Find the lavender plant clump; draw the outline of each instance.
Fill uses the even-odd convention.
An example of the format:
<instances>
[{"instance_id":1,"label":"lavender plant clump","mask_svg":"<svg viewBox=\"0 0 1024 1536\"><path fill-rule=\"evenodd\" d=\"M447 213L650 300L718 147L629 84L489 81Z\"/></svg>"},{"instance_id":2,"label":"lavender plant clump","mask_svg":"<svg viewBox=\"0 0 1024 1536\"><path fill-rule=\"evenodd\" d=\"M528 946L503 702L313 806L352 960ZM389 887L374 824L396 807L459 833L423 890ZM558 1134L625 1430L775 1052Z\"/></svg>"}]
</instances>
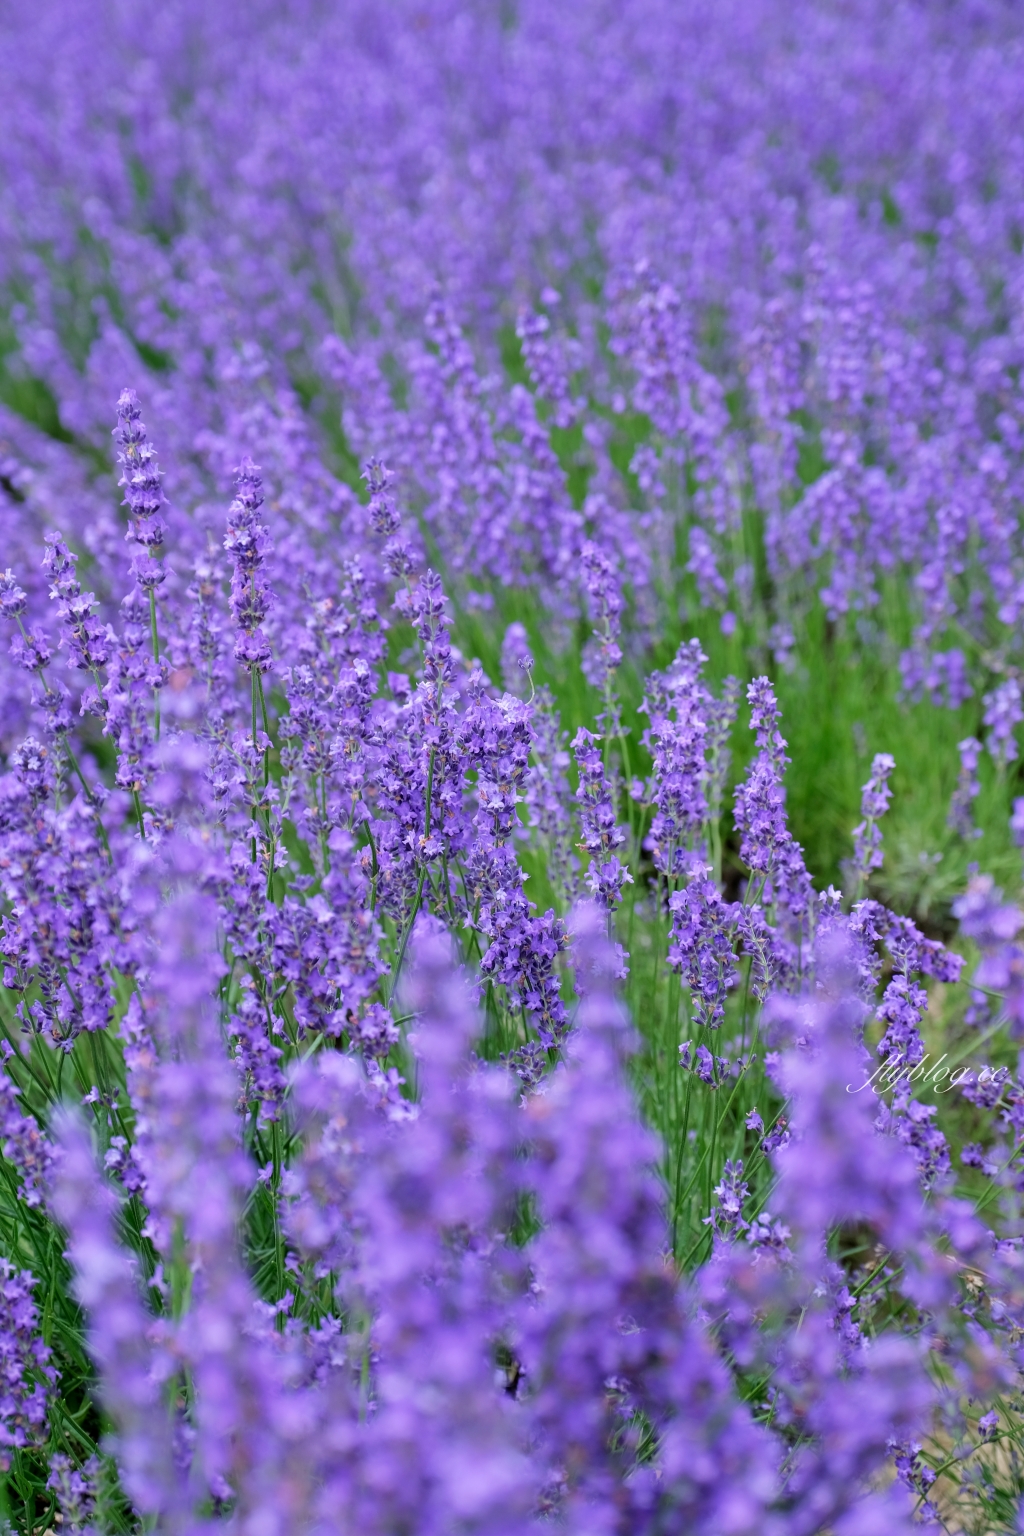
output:
<instances>
[{"instance_id":1,"label":"lavender plant clump","mask_svg":"<svg viewBox=\"0 0 1024 1536\"><path fill-rule=\"evenodd\" d=\"M0 674L0 1524L20 1532L157 1533L657 1536L818 1536L1024 1529L1024 908L1021 904L1024 425L1022 14L1006 0L833 7L820 0L488 6L163 5L141 28L122 6L43 0L0 17L0 504L4 517ZM861 712L841 761L835 720Z\"/></svg>"}]
</instances>

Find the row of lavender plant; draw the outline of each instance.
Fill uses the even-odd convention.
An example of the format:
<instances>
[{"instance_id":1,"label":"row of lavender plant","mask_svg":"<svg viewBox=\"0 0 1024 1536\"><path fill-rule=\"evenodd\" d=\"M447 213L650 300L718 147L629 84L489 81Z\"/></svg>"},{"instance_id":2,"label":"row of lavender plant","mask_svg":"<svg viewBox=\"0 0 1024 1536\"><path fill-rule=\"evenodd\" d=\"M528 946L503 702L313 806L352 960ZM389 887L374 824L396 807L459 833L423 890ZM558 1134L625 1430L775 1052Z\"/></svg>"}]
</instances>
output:
<instances>
[{"instance_id":1,"label":"row of lavender plant","mask_svg":"<svg viewBox=\"0 0 1024 1536\"><path fill-rule=\"evenodd\" d=\"M1009 796L1021 719L1021 21L1014 4L793 0L544 4L167 2L144 22L118 0L43 0L0 16L0 477L9 655L0 644L0 886L2 890L0 1300L2 1495L15 1530L320 1531L496 1531L897 1532L913 1520L1017 1531L1022 1470L1019 1153L1024 1117L1022 913L975 870L955 912L980 961L968 990L959 956L878 900L892 757L876 754L841 892L816 890L786 816L787 746L769 673L811 683L817 642L844 642L965 722L948 830L961 868L978 843L984 756ZM111 400L134 379L166 455L166 481L128 390L115 430L131 564L108 473ZM695 640L651 672L661 635L716 636L751 686L714 674ZM587 702L563 697L581 645Z\"/></svg>"},{"instance_id":2,"label":"row of lavender plant","mask_svg":"<svg viewBox=\"0 0 1024 1536\"><path fill-rule=\"evenodd\" d=\"M365 466L369 557L348 560L342 586L273 626L283 565L256 464L243 462L221 536L182 578L155 453L132 392L122 393L115 433L131 550L118 622L103 623L63 538L47 536L50 622L30 623L19 572L1 578L13 658L31 678L34 722L0 782L4 1185L0 1424L10 1516L26 1532L59 1511L68 1530L517 1532L550 1523L579 1532L893 1532L937 1516L989 1476L986 1445L1014 1446L1024 1288L1017 1207L1024 1079L954 1061L957 1093L978 1111L979 1137L954 1161L928 1090L926 1039L927 988L958 982L962 959L863 892L879 861L892 757L876 757L843 895L815 889L785 813L786 744L767 677L746 690L756 750L731 799L743 882L729 895L722 871L731 738L742 691L731 679L715 697L696 641L645 684L647 776L628 778L629 741L617 690L623 597L613 559L593 542L582 551L594 632L587 663L604 708L570 743L517 624L505 635L506 690L451 644L447 597L378 460ZM1017 1033L1022 1015L1021 913L979 875L958 910L983 959L974 981L975 1024ZM663 939L672 992L659 1021L673 1056L646 1124L633 1091L639 1043L619 998L638 924ZM554 900L543 913L527 897L529 866L543 866ZM973 799L967 782L950 811L962 829Z\"/></svg>"},{"instance_id":3,"label":"row of lavender plant","mask_svg":"<svg viewBox=\"0 0 1024 1536\"><path fill-rule=\"evenodd\" d=\"M385 449L461 600L489 603L508 584L541 594L555 645L572 633L583 542L593 536L629 570L633 650L685 605L710 612L761 659L794 666L817 608L901 664L905 691L957 706L974 692L995 724L1020 715L1021 232L1020 14L1009 0L959 5L745 1L717 7L633 0L610 15L600 4L479 6L400 0L384 18L357 4L217 7L174 0L142 37L123 5L48 0L5 17L0 141L2 486L10 545L27 568L41 516L88 540L106 619L120 600L114 523L92 480L112 398L126 378L144 379L171 461L178 547L192 560L213 533L228 473L247 448L271 473L297 549L278 577L290 613L335 540L363 541L352 471ZM7 670L0 738L12 748L27 727L26 692Z\"/></svg>"}]
</instances>

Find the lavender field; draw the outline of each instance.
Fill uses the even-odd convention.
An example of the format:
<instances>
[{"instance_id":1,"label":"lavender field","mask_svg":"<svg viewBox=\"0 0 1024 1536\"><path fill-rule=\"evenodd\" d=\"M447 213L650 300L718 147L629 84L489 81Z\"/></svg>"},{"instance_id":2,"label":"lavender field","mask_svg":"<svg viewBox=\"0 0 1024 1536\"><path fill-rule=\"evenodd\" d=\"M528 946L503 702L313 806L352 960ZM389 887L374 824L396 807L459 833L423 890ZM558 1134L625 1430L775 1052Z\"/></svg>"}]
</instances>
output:
<instances>
[{"instance_id":1,"label":"lavender field","mask_svg":"<svg viewBox=\"0 0 1024 1536\"><path fill-rule=\"evenodd\" d=\"M0 0L0 1532L256 1536L836 1536L1024 1532L1024 9L1014 0L195 0Z\"/></svg>"}]
</instances>

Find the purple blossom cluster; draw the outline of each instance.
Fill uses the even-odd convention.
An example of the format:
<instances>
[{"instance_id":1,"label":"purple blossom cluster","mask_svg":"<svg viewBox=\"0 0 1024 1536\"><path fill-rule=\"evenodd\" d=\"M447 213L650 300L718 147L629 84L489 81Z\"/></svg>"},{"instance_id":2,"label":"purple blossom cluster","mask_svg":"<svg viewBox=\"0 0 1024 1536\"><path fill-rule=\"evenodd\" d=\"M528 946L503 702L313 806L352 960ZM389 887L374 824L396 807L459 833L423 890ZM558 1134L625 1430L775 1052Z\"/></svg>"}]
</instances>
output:
<instances>
[{"instance_id":1,"label":"purple blossom cluster","mask_svg":"<svg viewBox=\"0 0 1024 1536\"><path fill-rule=\"evenodd\" d=\"M306 563L307 601L295 628L270 597L281 567L256 466L244 459L221 539L156 610L151 651L134 597L100 635L63 540L46 544L60 636L93 678L76 715L15 750L2 785L4 1153L14 1201L37 1231L65 1230L71 1280L108 1433L68 1454L52 1394L76 1369L65 1342L48 1343L26 1273L9 1272L12 1311L0 1334L10 1362L5 1434L18 1455L47 1455L47 1488L71 1521L101 1529L104 1477L140 1520L183 1532L205 1517L241 1530L316 1531L340 1517L381 1530L520 1532L555 1517L570 1529L810 1532L870 1518L906 1523L909 1493L872 1491L888 1460L917 1489L928 1469L914 1450L981 1371L939 1255L948 1235L926 1202L953 1199L949 1150L932 1109L900 1084L869 1119L834 1095L865 1069L870 1029L886 1064L919 1062L925 978L956 979L959 959L878 902L816 895L787 821L780 708L766 676L747 689L756 754L735 789L733 818L747 878L736 900L722 889L723 814L738 685L712 690L695 640L646 682L648 776L622 810L625 729L614 693L618 604L611 563L589 556L596 631L606 639L601 735L581 726L568 753L551 695L502 692L453 643L446 586L406 533L394 479L379 460L368 466L370 554L348 560L340 590L317 597L316 566ZM674 1067L684 1094L719 1107L779 1170L775 1210L754 1209L746 1165L730 1159L698 1218L712 1251L692 1274L681 1260L653 1166L663 1149L639 1116L628 1078L637 1042L614 985L626 972L615 921L631 884L641 882L668 932L668 956L692 1015ZM867 1222L887 1257L888 1305L928 1311L932 1332L880 1325L829 1247L855 1221ZM864 793L860 872L871 872L893 759L879 755ZM1000 1310L974 1319L997 1371L1009 1370L1014 1335ZM985 946L1016 936L1014 919L964 906L965 927ZM926 1366L939 1329L954 1339L955 1386L937 1387ZM549 860L556 904L540 914L526 893L533 854ZM121 398L135 453L147 452L139 496L156 503L152 448ZM1002 956L976 980L1014 999L1012 958ZM64 1062L87 1091L75 1110L55 1088ZM763 1405L748 1387L769 1366L773 1385ZM772 1123L740 1099L756 1081ZM109 778L88 747L111 738Z\"/></svg>"},{"instance_id":2,"label":"purple blossom cluster","mask_svg":"<svg viewBox=\"0 0 1024 1536\"><path fill-rule=\"evenodd\" d=\"M532 0L513 15L401 0L388 29L326 11L201 18L182 0L141 40L120 12L46 0L3 26L4 380L0 418L8 561L27 570L40 523L58 522L75 553L87 548L101 626L120 603L117 519L93 475L109 429L109 405L131 376L159 428L161 470L131 388L121 393L115 434L135 580L146 604L174 607L216 532L216 495L235 466L257 455L277 500L274 643L338 554L360 559L389 492L375 489L369 519L353 488L352 463L384 456L445 568L479 598L489 582L534 589L565 634L584 610L597 625L587 664L601 688L618 663L624 612L653 634L675 604L665 569L686 571L690 601L714 610L726 634L749 630L784 666L816 607L868 638L894 583L903 588L912 628L901 662L905 691L954 706L981 699L996 761L1012 762L1024 580L1017 535L1024 439L1016 381L1021 362L1016 204L1022 140L1015 66L1020 17L1001 0L954 10L870 3L837 17L817 0L731 4L707 24L699 7L630 0L612 24L589 2L555 18ZM1 743L14 745L31 707L31 684L7 661ZM25 586L29 638L46 597L37 579ZM263 664L254 608L235 637ZM754 556L742 519L756 506L764 558ZM409 529L386 557L402 566Z\"/></svg>"}]
</instances>

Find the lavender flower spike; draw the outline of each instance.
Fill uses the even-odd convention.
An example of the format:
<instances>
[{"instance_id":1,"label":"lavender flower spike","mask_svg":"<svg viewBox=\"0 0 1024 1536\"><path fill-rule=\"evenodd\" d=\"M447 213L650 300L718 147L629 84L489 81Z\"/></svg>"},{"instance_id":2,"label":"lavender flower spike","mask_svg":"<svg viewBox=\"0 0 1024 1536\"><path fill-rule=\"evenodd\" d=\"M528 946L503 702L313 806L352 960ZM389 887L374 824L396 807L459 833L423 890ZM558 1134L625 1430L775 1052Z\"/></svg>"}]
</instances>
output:
<instances>
[{"instance_id":1,"label":"lavender flower spike","mask_svg":"<svg viewBox=\"0 0 1024 1536\"><path fill-rule=\"evenodd\" d=\"M69 1234L68 1254L75 1272L74 1290L86 1313L89 1350L100 1371L100 1395L116 1427L111 1446L118 1464L124 1488L140 1515L165 1518L171 1531L180 1529L176 1521L182 1512L181 1477L174 1461L171 1425L162 1401L153 1343L154 1320L145 1310L135 1281L135 1264L115 1238L116 1197L98 1170L87 1131L78 1117L64 1110L56 1117L55 1132L61 1155L51 1207Z\"/></svg>"},{"instance_id":2,"label":"lavender flower spike","mask_svg":"<svg viewBox=\"0 0 1024 1536\"><path fill-rule=\"evenodd\" d=\"M888 780L895 766L895 759L888 753L875 754L868 782L863 786L861 807L862 821L853 831L854 857L849 870L858 896L871 873L883 865L882 836L877 824L888 808L891 796Z\"/></svg>"},{"instance_id":3,"label":"lavender flower spike","mask_svg":"<svg viewBox=\"0 0 1024 1536\"><path fill-rule=\"evenodd\" d=\"M118 483L125 491L124 503L129 509L129 529L126 537L142 548L132 562L131 571L140 588L145 591L152 590L164 580L165 571L156 557L164 542L165 524L159 512L164 500L155 448L148 442L138 399L133 390L125 389L120 395L117 406L118 422L112 433L118 445L117 461L123 471Z\"/></svg>"},{"instance_id":4,"label":"lavender flower spike","mask_svg":"<svg viewBox=\"0 0 1024 1536\"><path fill-rule=\"evenodd\" d=\"M7 1469L10 1464L9 1449L38 1445L44 1437L49 1403L58 1373L50 1363L50 1351L39 1333L37 1308L32 1295L37 1280L28 1270L19 1272L6 1260L0 1260L0 1467Z\"/></svg>"},{"instance_id":5,"label":"lavender flower spike","mask_svg":"<svg viewBox=\"0 0 1024 1536\"><path fill-rule=\"evenodd\" d=\"M977 776L978 765L982 748L980 742L974 737L967 737L958 744L960 767L956 788L951 799L947 822L950 829L966 840L972 840L981 836L981 830L974 825L973 804L980 791L980 783Z\"/></svg>"},{"instance_id":6,"label":"lavender flower spike","mask_svg":"<svg viewBox=\"0 0 1024 1536\"><path fill-rule=\"evenodd\" d=\"M989 732L986 744L1000 772L1019 755L1014 730L1024 717L1022 708L1020 686L1016 678L1010 677L984 697L985 710L983 720Z\"/></svg>"},{"instance_id":7,"label":"lavender flower spike","mask_svg":"<svg viewBox=\"0 0 1024 1536\"><path fill-rule=\"evenodd\" d=\"M236 495L229 510L224 547L231 557L234 567L231 584L231 608L239 632L235 646L235 658L252 673L264 673L270 665L271 650L261 627L269 611L274 598L263 569L272 548L269 531L259 520L259 510L264 501L260 469L247 457L238 468Z\"/></svg>"},{"instance_id":8,"label":"lavender flower spike","mask_svg":"<svg viewBox=\"0 0 1024 1536\"><path fill-rule=\"evenodd\" d=\"M587 883L593 895L610 914L622 899L624 885L632 883L632 876L615 851L626 839L626 832L616 821L611 788L606 775L596 735L581 726L572 742L579 773L579 786L575 797L580 807L581 846L591 855Z\"/></svg>"}]
</instances>

